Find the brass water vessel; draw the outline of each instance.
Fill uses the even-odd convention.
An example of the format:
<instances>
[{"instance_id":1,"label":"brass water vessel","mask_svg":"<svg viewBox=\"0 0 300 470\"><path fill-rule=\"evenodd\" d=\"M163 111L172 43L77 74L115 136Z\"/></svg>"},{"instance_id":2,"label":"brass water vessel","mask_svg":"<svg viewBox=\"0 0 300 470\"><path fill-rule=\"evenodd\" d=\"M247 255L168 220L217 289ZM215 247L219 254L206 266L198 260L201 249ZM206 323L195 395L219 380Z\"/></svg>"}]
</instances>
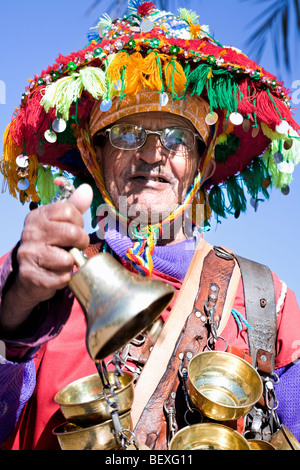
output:
<instances>
[{"instance_id":1,"label":"brass water vessel","mask_svg":"<svg viewBox=\"0 0 300 470\"><path fill-rule=\"evenodd\" d=\"M57 437L60 446L62 450L116 450L121 449L121 445L117 440L112 419L103 423L85 427L81 427L75 424L67 422L57 427L53 430L53 434ZM132 431L132 424L130 415L130 411L120 415L120 421L123 431L128 430Z\"/></svg>"},{"instance_id":2,"label":"brass water vessel","mask_svg":"<svg viewBox=\"0 0 300 470\"><path fill-rule=\"evenodd\" d=\"M264 450L262 451L269 450L276 450L274 446L270 443L266 441L257 439L249 439L248 441L252 450Z\"/></svg>"},{"instance_id":3,"label":"brass water vessel","mask_svg":"<svg viewBox=\"0 0 300 470\"><path fill-rule=\"evenodd\" d=\"M275 448L277 450L300 450L300 444L299 442L293 434L286 426L282 425L281 425L279 429L272 435L270 442Z\"/></svg>"},{"instance_id":4,"label":"brass water vessel","mask_svg":"<svg viewBox=\"0 0 300 470\"><path fill-rule=\"evenodd\" d=\"M261 396L263 391L263 386L261 378L255 369L246 361L231 353L215 351L207 351L199 354L192 359L189 364L187 384L189 396L194 405L198 408L208 417L217 421L227 421L239 419L248 413Z\"/></svg>"},{"instance_id":5,"label":"brass water vessel","mask_svg":"<svg viewBox=\"0 0 300 470\"><path fill-rule=\"evenodd\" d=\"M107 402L103 393L103 385L98 374L94 374L72 382L57 393L54 399L59 405L64 416L69 422L80 425L86 425L98 423L111 419L111 416L107 409ZM118 379L119 383L115 389L120 415L130 409L133 401L134 391L133 382L134 378L132 374L124 372ZM115 372L108 372L109 383L113 385L115 382ZM108 398L111 399L111 395L107 394Z\"/></svg>"},{"instance_id":6,"label":"brass water vessel","mask_svg":"<svg viewBox=\"0 0 300 470\"><path fill-rule=\"evenodd\" d=\"M195 450L251 450L250 446L247 440L240 434L236 431L228 427L218 423L202 423L185 427L175 434L170 443L169 448L171 450L184 450L188 451Z\"/></svg>"}]
</instances>

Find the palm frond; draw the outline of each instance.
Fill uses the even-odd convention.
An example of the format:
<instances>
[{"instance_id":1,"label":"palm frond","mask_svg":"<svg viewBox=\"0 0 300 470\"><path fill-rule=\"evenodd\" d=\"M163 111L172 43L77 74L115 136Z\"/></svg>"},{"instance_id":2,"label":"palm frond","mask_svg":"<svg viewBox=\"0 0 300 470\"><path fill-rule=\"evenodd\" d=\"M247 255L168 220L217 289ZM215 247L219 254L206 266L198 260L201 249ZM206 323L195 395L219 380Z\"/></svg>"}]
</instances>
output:
<instances>
[{"instance_id":1,"label":"palm frond","mask_svg":"<svg viewBox=\"0 0 300 470\"><path fill-rule=\"evenodd\" d=\"M294 29L300 35L300 0L282 0L278 2L278 0L241 0L244 1L251 1L254 3L264 4L268 3L266 8L252 19L248 24L248 28L252 29L254 25L258 25L254 31L247 39L247 48L258 62L262 56L265 51L268 40L271 41L275 60L279 67L283 64L289 71L291 65L290 52L290 32Z\"/></svg>"}]
</instances>

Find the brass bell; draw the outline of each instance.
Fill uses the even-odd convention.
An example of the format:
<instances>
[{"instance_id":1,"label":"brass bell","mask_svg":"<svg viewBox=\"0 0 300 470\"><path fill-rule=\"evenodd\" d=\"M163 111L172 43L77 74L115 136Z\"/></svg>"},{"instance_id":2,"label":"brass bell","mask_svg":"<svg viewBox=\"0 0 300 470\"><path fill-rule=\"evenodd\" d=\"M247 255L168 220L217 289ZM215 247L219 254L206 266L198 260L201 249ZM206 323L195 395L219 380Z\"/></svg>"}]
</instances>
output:
<instances>
[{"instance_id":1,"label":"brass bell","mask_svg":"<svg viewBox=\"0 0 300 470\"><path fill-rule=\"evenodd\" d=\"M175 291L173 287L161 281L147 278L131 273L108 253L101 253L88 260L84 256L79 250L72 248L70 251L79 269L72 277L69 286L83 309L87 321L86 343L87 349L91 357L95 362L100 361L119 350L154 322L168 305L172 299Z\"/></svg>"}]
</instances>

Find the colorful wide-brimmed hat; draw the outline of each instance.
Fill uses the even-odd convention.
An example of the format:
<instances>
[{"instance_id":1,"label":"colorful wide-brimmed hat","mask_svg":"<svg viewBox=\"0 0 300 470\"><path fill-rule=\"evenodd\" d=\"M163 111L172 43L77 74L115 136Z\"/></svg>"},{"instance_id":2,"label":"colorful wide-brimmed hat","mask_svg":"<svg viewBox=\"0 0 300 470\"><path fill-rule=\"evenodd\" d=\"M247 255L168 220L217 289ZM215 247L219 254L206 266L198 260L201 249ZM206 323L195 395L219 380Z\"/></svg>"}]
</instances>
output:
<instances>
[{"instance_id":1,"label":"colorful wide-brimmed hat","mask_svg":"<svg viewBox=\"0 0 300 470\"><path fill-rule=\"evenodd\" d=\"M180 209L199 197L206 204L208 217L212 210L218 217L226 217L228 213L237 216L246 209L248 193L254 206L260 198L269 198L269 188L274 186L287 195L295 166L299 161L299 125L295 122L290 104L289 91L273 76L239 50L221 44L210 35L208 27L199 25L197 14L184 8L179 9L177 15L157 9L152 2L129 0L127 14L122 18L112 21L106 13L90 31L88 45L81 50L65 56L59 55L55 63L30 80L22 97L21 103L4 135L4 152L1 162L1 169L11 194L24 202L49 203L55 195L57 189L53 184L53 177L64 172L81 182L87 179L88 170L94 177L105 201L110 201L93 148L93 137L100 130L126 115L147 111L165 111L178 114L190 120L206 143L205 159L215 158L216 169L212 177L201 186L199 177L194 183Z\"/></svg>"}]
</instances>

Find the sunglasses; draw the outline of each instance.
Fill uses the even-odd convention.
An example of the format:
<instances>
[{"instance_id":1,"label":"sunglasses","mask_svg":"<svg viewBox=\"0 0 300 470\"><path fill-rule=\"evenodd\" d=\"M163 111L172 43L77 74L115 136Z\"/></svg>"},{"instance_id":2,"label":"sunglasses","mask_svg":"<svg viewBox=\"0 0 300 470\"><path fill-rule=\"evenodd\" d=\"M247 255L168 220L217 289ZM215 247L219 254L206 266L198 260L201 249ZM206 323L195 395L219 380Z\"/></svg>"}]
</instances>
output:
<instances>
[{"instance_id":1,"label":"sunglasses","mask_svg":"<svg viewBox=\"0 0 300 470\"><path fill-rule=\"evenodd\" d=\"M147 130L139 126L131 124L116 124L110 128L106 129L97 135L109 133L110 144L116 148L123 150L135 150L141 148L146 143L148 135L158 135L161 143L165 148L171 152L180 153L185 153L194 149L195 145L196 139L203 141L198 133L194 133L191 129L182 127L168 127L159 131L155 131Z\"/></svg>"}]
</instances>

